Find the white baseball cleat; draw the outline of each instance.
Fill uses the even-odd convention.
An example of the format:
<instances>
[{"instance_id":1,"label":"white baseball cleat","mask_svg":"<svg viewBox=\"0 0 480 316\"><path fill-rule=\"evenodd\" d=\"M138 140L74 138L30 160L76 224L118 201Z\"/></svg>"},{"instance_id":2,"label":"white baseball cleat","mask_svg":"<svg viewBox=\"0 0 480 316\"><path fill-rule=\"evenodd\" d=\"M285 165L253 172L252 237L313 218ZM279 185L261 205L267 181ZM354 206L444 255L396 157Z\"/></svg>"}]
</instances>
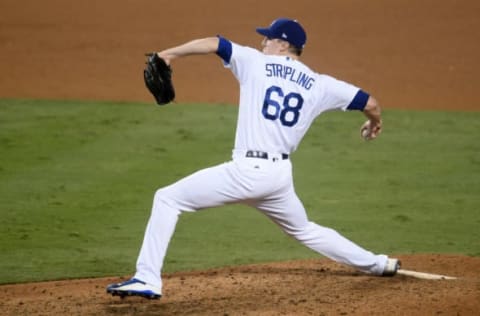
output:
<instances>
[{"instance_id":1,"label":"white baseball cleat","mask_svg":"<svg viewBox=\"0 0 480 316\"><path fill-rule=\"evenodd\" d=\"M388 258L384 270L382 274L382 276L394 276L397 272L399 268L400 270L401 263L399 259L392 258Z\"/></svg>"},{"instance_id":2,"label":"white baseball cleat","mask_svg":"<svg viewBox=\"0 0 480 316\"><path fill-rule=\"evenodd\" d=\"M107 287L106 291L113 296L120 296L122 299L126 296L139 296L150 299L159 299L161 296L161 292L159 288L155 287L135 278L131 279L121 283L112 284Z\"/></svg>"}]
</instances>

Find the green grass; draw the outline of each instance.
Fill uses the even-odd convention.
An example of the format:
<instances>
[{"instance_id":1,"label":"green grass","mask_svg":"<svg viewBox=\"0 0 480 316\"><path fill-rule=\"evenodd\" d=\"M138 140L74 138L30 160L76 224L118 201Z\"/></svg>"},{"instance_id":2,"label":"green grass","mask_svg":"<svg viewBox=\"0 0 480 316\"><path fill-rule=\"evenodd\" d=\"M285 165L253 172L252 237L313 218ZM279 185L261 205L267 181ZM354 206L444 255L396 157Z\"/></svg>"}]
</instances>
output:
<instances>
[{"instance_id":1,"label":"green grass","mask_svg":"<svg viewBox=\"0 0 480 316\"><path fill-rule=\"evenodd\" d=\"M226 161L230 158L235 128L237 107L227 105L179 105L160 107L149 104L134 103L12 100L0 100L0 283L110 275L125 275L133 272L155 190L199 169ZM479 256L480 248L480 113L386 110L384 114L385 130L378 141L366 142L359 139L358 130L363 120L360 113L328 113L320 117L292 157L297 192L303 201L312 220L335 229L360 244L376 252L399 253L456 253ZM182 215L167 255L165 271L169 272L259 262L316 257L317 255L287 237L265 217L253 209L236 205Z\"/></svg>"}]
</instances>

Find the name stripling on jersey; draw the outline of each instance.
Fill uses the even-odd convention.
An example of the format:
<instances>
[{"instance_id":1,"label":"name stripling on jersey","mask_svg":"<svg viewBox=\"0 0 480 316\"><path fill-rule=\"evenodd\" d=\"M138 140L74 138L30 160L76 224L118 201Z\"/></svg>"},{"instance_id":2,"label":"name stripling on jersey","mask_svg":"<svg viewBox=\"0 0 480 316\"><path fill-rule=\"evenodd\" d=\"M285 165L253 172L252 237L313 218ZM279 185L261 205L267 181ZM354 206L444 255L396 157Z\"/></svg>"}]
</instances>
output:
<instances>
[{"instance_id":1,"label":"name stripling on jersey","mask_svg":"<svg viewBox=\"0 0 480 316\"><path fill-rule=\"evenodd\" d=\"M284 79L295 83L307 90L310 90L316 80L311 76L290 66L276 63L267 63L265 66L265 75L268 77L276 77Z\"/></svg>"}]
</instances>

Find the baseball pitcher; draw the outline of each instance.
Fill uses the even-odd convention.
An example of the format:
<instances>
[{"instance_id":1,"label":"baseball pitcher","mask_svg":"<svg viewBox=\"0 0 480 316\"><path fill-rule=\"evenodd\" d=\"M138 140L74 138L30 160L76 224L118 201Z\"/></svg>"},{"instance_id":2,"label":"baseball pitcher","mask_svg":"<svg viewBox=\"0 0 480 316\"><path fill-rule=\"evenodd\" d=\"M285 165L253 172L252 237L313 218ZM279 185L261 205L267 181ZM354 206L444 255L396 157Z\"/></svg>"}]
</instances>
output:
<instances>
[{"instance_id":1,"label":"baseball pitcher","mask_svg":"<svg viewBox=\"0 0 480 316\"><path fill-rule=\"evenodd\" d=\"M332 110L357 111L363 112L367 119L360 130L365 139L375 139L381 132L382 124L380 107L375 99L366 92L353 85L316 72L299 60L306 43L306 34L303 27L296 20L281 18L274 21L269 27L255 29L263 38L261 51L235 43L221 36L199 39L150 55L150 59L161 59L169 68L174 60L184 56L215 53L231 71L239 83L240 95L235 141L231 161L199 171L157 191L154 197L152 209L133 278L121 283L109 285L106 292L123 297L132 295L160 299L162 291L161 271L169 243L180 215L184 212L191 212L232 203L243 203L255 208L267 216L285 232L310 249L331 259L372 275L389 276L396 274L400 264L399 260L368 251L342 236L334 230L309 221L304 206L296 194L292 178L292 166L290 158L315 118L324 112ZM159 104L168 103L172 98L163 101L154 95ZM145 77L153 77L150 72Z\"/></svg>"}]
</instances>

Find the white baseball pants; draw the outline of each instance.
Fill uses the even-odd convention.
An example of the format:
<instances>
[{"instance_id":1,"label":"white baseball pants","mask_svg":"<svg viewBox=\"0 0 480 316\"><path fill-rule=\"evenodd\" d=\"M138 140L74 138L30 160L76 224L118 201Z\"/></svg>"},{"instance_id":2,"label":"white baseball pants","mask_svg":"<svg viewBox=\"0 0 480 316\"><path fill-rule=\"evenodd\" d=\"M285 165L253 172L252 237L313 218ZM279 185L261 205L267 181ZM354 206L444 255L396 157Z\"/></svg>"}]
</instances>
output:
<instances>
[{"instance_id":1,"label":"white baseball pants","mask_svg":"<svg viewBox=\"0 0 480 316\"><path fill-rule=\"evenodd\" d=\"M137 262L136 278L162 289L161 271L168 246L180 214L184 211L192 211L219 206L231 203L245 203L260 210L279 226L283 231L311 249L335 261L346 264L364 272L379 275L383 272L387 259L386 255L376 255L360 247L339 234L335 230L318 225L308 220L304 207L294 191L291 163L289 159L282 159L281 155L269 155L269 159L253 158L245 158L245 152L235 150L232 161L213 167L201 170L171 185L158 190L155 195L151 215L146 229L142 247Z\"/></svg>"}]
</instances>

